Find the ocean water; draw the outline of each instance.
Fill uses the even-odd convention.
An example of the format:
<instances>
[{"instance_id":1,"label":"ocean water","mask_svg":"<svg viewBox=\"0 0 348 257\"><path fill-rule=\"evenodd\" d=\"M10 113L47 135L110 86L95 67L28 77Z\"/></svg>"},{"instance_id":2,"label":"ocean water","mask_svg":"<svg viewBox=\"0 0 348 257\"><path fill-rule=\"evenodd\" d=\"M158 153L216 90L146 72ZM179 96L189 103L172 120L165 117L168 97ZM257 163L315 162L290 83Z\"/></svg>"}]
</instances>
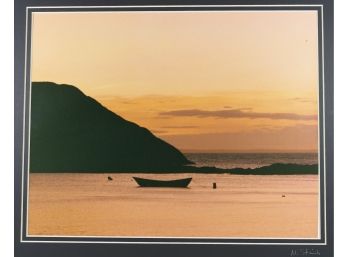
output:
<instances>
[{"instance_id":1,"label":"ocean water","mask_svg":"<svg viewBox=\"0 0 348 257\"><path fill-rule=\"evenodd\" d=\"M201 167L206 166L213 167L230 169L231 168L255 168L259 167L266 166L276 163L299 164L318 164L318 153L184 153L187 158L192 161L195 162L194 166Z\"/></svg>"},{"instance_id":2,"label":"ocean water","mask_svg":"<svg viewBox=\"0 0 348 257\"><path fill-rule=\"evenodd\" d=\"M36 173L30 174L28 216L28 229L29 235L91 236L107 236L116 237L120 236L157 237L199 237L266 238L317 238L319 232L318 221L318 195L319 183L317 175L275 175L269 176L249 175L211 174L133 174L129 173L117 174L81 174ZM140 188L133 179L133 176L156 179L175 179L187 177L192 177L192 181L188 188ZM212 183L217 183L217 188L213 190ZM113 181L108 181L107 176L112 176Z\"/></svg>"},{"instance_id":3,"label":"ocean water","mask_svg":"<svg viewBox=\"0 0 348 257\"><path fill-rule=\"evenodd\" d=\"M319 179L317 175L243 175L176 173L169 174L133 173L86 174L80 173L31 173L29 178L28 235L69 236L154 237L209 237L254 238L317 238L320 229L318 225L319 195ZM253 168L278 163L313 164L317 163L317 154L309 153L186 153L187 158L195 162L197 166L213 166L221 168ZM140 188L134 180L133 176L154 179L167 180L191 177L192 181L188 188ZM213 189L212 184L217 183L217 188ZM109 181L107 176L111 176L113 180Z\"/></svg>"}]
</instances>

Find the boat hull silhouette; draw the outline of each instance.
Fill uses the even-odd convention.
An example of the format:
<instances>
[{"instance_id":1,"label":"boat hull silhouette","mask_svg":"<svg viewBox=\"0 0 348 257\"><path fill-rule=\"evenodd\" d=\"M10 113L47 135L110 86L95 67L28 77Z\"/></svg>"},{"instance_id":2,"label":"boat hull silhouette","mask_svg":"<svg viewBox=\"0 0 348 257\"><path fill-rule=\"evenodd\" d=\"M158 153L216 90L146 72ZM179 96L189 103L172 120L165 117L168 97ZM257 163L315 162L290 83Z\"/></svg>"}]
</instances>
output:
<instances>
[{"instance_id":1,"label":"boat hull silhouette","mask_svg":"<svg viewBox=\"0 0 348 257\"><path fill-rule=\"evenodd\" d=\"M173 180L160 180L146 179L137 177L133 177L133 178L137 183L140 187L173 187L186 188L189 184L191 182L192 178L188 178Z\"/></svg>"}]
</instances>

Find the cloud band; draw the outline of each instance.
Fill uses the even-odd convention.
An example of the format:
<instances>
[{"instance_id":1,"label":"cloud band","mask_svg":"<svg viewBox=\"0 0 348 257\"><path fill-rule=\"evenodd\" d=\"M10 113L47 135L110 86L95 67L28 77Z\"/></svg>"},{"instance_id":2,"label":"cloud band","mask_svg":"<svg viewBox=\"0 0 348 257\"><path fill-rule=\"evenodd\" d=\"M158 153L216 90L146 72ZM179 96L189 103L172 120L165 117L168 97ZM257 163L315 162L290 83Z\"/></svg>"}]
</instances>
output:
<instances>
[{"instance_id":1,"label":"cloud band","mask_svg":"<svg viewBox=\"0 0 348 257\"><path fill-rule=\"evenodd\" d=\"M160 116L166 116L189 117L194 117L205 118L209 117L222 118L238 118L261 119L265 119L282 120L280 119L289 120L317 120L317 115L304 115L293 113L268 113L260 112L246 111L246 109L219 110L211 111L195 109L187 109L183 110L178 110L163 112L159 113Z\"/></svg>"}]
</instances>

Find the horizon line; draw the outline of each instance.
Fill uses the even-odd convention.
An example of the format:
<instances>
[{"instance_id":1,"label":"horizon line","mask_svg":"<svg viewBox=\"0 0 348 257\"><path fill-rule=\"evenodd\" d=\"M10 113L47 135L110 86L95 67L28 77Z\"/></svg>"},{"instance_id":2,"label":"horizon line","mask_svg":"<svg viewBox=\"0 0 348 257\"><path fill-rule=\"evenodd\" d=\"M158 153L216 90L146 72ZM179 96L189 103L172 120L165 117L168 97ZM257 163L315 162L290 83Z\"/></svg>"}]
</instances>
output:
<instances>
[{"instance_id":1,"label":"horizon line","mask_svg":"<svg viewBox=\"0 0 348 257\"><path fill-rule=\"evenodd\" d=\"M318 150L314 149L288 149L290 150L284 149L245 149L247 150L241 149L183 149L177 148L183 153L318 153Z\"/></svg>"}]
</instances>

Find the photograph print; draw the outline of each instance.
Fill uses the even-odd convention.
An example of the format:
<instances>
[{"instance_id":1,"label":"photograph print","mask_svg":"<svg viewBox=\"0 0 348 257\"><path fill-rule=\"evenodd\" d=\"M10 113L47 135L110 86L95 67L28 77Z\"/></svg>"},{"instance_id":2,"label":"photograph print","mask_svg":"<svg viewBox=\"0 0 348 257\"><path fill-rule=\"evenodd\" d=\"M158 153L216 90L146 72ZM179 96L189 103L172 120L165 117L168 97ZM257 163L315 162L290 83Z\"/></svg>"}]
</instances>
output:
<instances>
[{"instance_id":1,"label":"photograph print","mask_svg":"<svg viewBox=\"0 0 348 257\"><path fill-rule=\"evenodd\" d=\"M320 60L320 12L315 9L276 10L256 9L201 10L143 9L139 10L105 9L60 10L53 9L34 9L30 12L28 40L30 62L27 87L28 134L27 155L28 166L24 176L27 186L26 210L23 220L25 237L78 239L103 238L116 241L124 239L217 240L320 240L323 234L321 187L323 170L320 159L322 148Z\"/></svg>"}]
</instances>

